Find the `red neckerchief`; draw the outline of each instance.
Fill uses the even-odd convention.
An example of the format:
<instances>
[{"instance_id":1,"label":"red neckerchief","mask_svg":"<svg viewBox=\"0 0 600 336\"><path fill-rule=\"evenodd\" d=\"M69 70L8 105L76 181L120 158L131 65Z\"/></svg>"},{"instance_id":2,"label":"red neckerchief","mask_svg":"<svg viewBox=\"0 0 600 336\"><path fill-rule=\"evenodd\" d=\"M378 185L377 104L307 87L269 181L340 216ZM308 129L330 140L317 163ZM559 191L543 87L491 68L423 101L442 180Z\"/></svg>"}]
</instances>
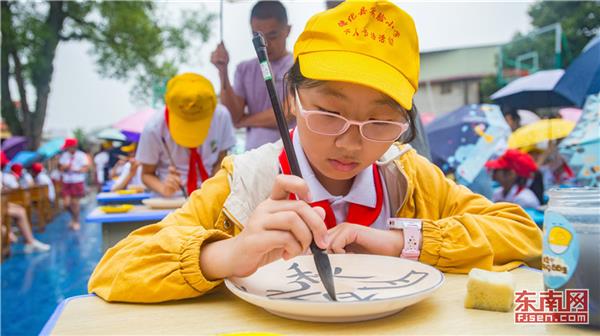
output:
<instances>
[{"instance_id":1,"label":"red neckerchief","mask_svg":"<svg viewBox=\"0 0 600 336\"><path fill-rule=\"evenodd\" d=\"M203 182L209 178L209 176L205 168L203 163L201 153L200 155L197 148L189 148L190 155L190 159L188 168L187 183L187 191L190 195L197 187L197 180L198 178L197 173L199 170L201 181ZM168 107L165 107L165 120L168 130L169 124L169 120Z\"/></svg>"},{"instance_id":2,"label":"red neckerchief","mask_svg":"<svg viewBox=\"0 0 600 336\"><path fill-rule=\"evenodd\" d=\"M346 222L366 226L372 225L379 216L383 203L383 189L379 172L375 164L372 165L376 197L376 203L375 208L373 208L359 204L351 203L349 204ZM326 211L325 223L328 229L330 229L336 226L336 220L334 212L328 200L320 201L309 203L312 207L320 206ZM280 167L283 174L290 175L291 171L285 150L283 149L279 156ZM294 194L290 194L288 198L295 201L296 197ZM293 129L290 133L290 137L293 138Z\"/></svg>"},{"instance_id":3,"label":"red neckerchief","mask_svg":"<svg viewBox=\"0 0 600 336\"><path fill-rule=\"evenodd\" d=\"M555 179L558 183L562 183L565 180L574 177L574 173L570 167L566 162L563 162L561 166L558 170L557 168L553 173ZM561 169L562 167L562 171L558 171Z\"/></svg>"}]
</instances>

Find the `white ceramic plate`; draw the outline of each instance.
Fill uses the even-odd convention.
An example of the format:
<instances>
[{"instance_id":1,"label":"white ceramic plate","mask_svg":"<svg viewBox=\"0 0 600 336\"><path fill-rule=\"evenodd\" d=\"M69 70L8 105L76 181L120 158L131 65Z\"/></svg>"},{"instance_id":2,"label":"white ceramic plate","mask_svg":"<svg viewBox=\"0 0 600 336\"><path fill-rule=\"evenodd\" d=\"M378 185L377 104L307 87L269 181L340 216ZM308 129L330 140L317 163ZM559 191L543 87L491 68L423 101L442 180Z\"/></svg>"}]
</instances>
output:
<instances>
[{"instance_id":1,"label":"white ceramic plate","mask_svg":"<svg viewBox=\"0 0 600 336\"><path fill-rule=\"evenodd\" d=\"M142 203L147 206L154 209L176 209L181 207L186 201L184 197L179 197L175 198L150 198L142 200Z\"/></svg>"},{"instance_id":2,"label":"white ceramic plate","mask_svg":"<svg viewBox=\"0 0 600 336\"><path fill-rule=\"evenodd\" d=\"M261 268L251 276L243 278L231 278L225 280L227 288L243 300L263 308L276 315L292 319L320 322L346 322L370 320L391 315L425 298L442 285L444 278L443 274L433 267L417 262L399 258L371 255L349 254L329 255L333 270L337 302L330 300L319 278L312 255L299 256L288 261L279 260Z\"/></svg>"}]
</instances>

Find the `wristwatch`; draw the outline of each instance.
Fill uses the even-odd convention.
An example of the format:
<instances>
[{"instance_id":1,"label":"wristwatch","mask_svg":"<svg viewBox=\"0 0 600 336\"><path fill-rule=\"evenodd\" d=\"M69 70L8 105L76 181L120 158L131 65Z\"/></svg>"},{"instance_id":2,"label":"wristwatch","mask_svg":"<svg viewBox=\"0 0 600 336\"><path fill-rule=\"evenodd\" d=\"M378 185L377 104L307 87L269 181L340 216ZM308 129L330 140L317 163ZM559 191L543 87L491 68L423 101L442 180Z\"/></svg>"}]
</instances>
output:
<instances>
[{"instance_id":1,"label":"wristwatch","mask_svg":"<svg viewBox=\"0 0 600 336\"><path fill-rule=\"evenodd\" d=\"M390 229L403 230L404 238L404 246L402 251L400 257L417 261L420 255L420 249L422 233L421 232L422 222L420 219L402 218L390 218L388 221L388 228Z\"/></svg>"}]
</instances>

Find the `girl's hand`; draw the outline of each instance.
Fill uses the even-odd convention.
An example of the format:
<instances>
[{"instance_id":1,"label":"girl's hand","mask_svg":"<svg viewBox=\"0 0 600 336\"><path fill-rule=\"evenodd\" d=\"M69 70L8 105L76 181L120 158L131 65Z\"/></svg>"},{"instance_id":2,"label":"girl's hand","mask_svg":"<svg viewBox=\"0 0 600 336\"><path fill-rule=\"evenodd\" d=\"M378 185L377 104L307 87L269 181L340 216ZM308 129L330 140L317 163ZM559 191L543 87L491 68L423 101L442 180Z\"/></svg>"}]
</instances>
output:
<instances>
[{"instance_id":1,"label":"girl's hand","mask_svg":"<svg viewBox=\"0 0 600 336\"><path fill-rule=\"evenodd\" d=\"M403 231L399 230L380 230L361 225L348 223L342 223L333 228L328 231L330 243L327 249L331 253L352 253L373 254L399 257L404 245L404 240Z\"/></svg>"},{"instance_id":2,"label":"girl's hand","mask_svg":"<svg viewBox=\"0 0 600 336\"><path fill-rule=\"evenodd\" d=\"M259 267L281 258L290 259L305 252L314 238L319 247L324 248L328 246L326 226L324 222L325 212L322 208L313 208L307 203L310 199L308 186L304 180L298 177L289 175L279 175L276 179L270 198L259 204L251 215L245 228L239 235L232 239L232 250L229 256L231 276L247 276L253 274ZM296 194L300 200L288 200L290 192Z\"/></svg>"},{"instance_id":3,"label":"girl's hand","mask_svg":"<svg viewBox=\"0 0 600 336\"><path fill-rule=\"evenodd\" d=\"M172 166L169 167L169 172L167 176L162 183L162 187L160 191L160 194L165 197L169 197L173 195L177 192L181 190L181 180L180 175L176 168ZM181 195L184 196L186 195Z\"/></svg>"}]
</instances>

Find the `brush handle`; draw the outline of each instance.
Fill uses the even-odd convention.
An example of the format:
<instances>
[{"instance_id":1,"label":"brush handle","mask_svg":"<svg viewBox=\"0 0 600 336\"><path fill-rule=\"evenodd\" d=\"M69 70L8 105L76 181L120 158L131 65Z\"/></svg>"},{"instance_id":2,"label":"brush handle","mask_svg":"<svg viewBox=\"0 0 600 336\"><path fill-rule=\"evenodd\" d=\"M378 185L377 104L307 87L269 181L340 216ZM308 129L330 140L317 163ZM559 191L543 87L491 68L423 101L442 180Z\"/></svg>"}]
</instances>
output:
<instances>
[{"instance_id":1,"label":"brush handle","mask_svg":"<svg viewBox=\"0 0 600 336\"><path fill-rule=\"evenodd\" d=\"M271 69L267 54L265 40L261 33L254 33L253 42L259 61L262 72L267 88L268 93L274 110L279 131L289 163L292 174L299 177L302 177L298 162L289 133L289 129L276 91Z\"/></svg>"}]
</instances>

